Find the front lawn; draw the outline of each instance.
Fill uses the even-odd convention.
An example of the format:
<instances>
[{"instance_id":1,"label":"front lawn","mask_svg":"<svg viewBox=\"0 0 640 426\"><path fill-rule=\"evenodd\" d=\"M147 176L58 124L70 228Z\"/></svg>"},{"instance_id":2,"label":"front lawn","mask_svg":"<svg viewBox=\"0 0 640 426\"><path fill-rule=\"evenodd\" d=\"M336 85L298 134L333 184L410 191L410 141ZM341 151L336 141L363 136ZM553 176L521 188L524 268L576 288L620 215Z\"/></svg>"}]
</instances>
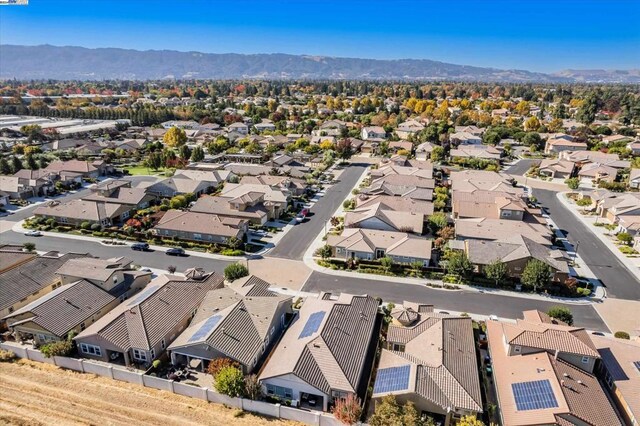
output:
<instances>
[{"instance_id":1,"label":"front lawn","mask_svg":"<svg viewBox=\"0 0 640 426\"><path fill-rule=\"evenodd\" d=\"M165 169L154 170L150 168L140 165L136 166L123 166L123 170L127 171L129 175L157 175L161 173L165 172Z\"/></svg>"}]
</instances>

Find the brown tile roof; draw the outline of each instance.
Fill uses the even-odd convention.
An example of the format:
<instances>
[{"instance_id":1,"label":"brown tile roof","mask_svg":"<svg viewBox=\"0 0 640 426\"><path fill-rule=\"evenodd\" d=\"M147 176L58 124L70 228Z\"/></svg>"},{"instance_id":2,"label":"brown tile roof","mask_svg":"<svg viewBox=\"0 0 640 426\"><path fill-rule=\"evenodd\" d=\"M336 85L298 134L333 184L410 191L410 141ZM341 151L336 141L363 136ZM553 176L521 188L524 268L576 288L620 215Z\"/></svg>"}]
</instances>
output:
<instances>
[{"instance_id":1,"label":"brown tile roof","mask_svg":"<svg viewBox=\"0 0 640 426\"><path fill-rule=\"evenodd\" d=\"M80 340L89 336L97 335L124 351L134 348L149 350L156 345L174 328L176 323L188 317L198 306L208 291L223 285L224 278L220 275L214 273L202 280L188 280L182 277L170 276L165 275L157 277L138 293L109 312L78 335L75 339Z\"/></svg>"},{"instance_id":2,"label":"brown tile roof","mask_svg":"<svg viewBox=\"0 0 640 426\"><path fill-rule=\"evenodd\" d=\"M162 218L153 229L156 230L168 230L185 232L190 233L196 233L229 237L239 237L242 232L235 222L228 222L234 218L227 218L212 214L200 213L177 210L169 210Z\"/></svg>"},{"instance_id":3,"label":"brown tile roof","mask_svg":"<svg viewBox=\"0 0 640 426\"><path fill-rule=\"evenodd\" d=\"M83 278L89 280L107 281L116 271L126 270L133 261L124 257L104 259L88 257L72 259L63 264L55 273L59 275L67 275L73 277Z\"/></svg>"}]
</instances>

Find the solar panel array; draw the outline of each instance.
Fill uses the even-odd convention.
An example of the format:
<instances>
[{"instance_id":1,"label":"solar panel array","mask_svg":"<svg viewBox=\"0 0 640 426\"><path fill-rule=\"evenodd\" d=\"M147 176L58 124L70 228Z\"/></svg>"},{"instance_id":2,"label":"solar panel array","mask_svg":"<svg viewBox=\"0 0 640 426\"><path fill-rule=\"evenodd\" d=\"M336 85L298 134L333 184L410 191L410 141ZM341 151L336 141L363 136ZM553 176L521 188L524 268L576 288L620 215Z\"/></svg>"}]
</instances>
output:
<instances>
[{"instance_id":1,"label":"solar panel array","mask_svg":"<svg viewBox=\"0 0 640 426\"><path fill-rule=\"evenodd\" d=\"M208 336L218 323L222 317L221 315L214 315L216 316L209 317L201 326L188 340L188 342L198 341Z\"/></svg>"},{"instance_id":2,"label":"solar panel array","mask_svg":"<svg viewBox=\"0 0 640 426\"><path fill-rule=\"evenodd\" d=\"M636 368L640 373L640 361L637 361L633 362L633 363Z\"/></svg>"},{"instance_id":3,"label":"solar panel array","mask_svg":"<svg viewBox=\"0 0 640 426\"><path fill-rule=\"evenodd\" d=\"M410 365L405 365L403 366L386 368L378 370L374 386L373 394L390 392L402 390L407 390L409 386Z\"/></svg>"},{"instance_id":4,"label":"solar panel array","mask_svg":"<svg viewBox=\"0 0 640 426\"><path fill-rule=\"evenodd\" d=\"M129 304L130 306L137 304L142 301L149 297L150 295L158 289L158 286L152 286L146 288L133 299Z\"/></svg>"},{"instance_id":5,"label":"solar panel array","mask_svg":"<svg viewBox=\"0 0 640 426\"><path fill-rule=\"evenodd\" d=\"M553 408L558 407L558 403L554 394L549 380L538 380L540 381L535 381L516 383L512 383L512 389L518 411L522 411Z\"/></svg>"},{"instance_id":6,"label":"solar panel array","mask_svg":"<svg viewBox=\"0 0 640 426\"><path fill-rule=\"evenodd\" d=\"M301 332L298 339L310 336L317 332L319 328L326 313L326 311L319 311L310 315Z\"/></svg>"}]
</instances>

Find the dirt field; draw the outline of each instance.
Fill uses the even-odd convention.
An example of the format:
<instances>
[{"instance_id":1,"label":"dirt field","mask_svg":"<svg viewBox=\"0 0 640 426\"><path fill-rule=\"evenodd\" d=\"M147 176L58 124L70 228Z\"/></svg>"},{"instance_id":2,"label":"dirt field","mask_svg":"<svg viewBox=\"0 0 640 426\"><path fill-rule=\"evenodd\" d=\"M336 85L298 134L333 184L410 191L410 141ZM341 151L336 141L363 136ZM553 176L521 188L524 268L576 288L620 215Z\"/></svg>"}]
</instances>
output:
<instances>
[{"instance_id":1,"label":"dirt field","mask_svg":"<svg viewBox=\"0 0 640 426\"><path fill-rule=\"evenodd\" d=\"M83 374L58 368L50 365L21 360L14 363L0 363L0 425L163 425L249 425L253 426L268 425L277 426L298 424L293 422L264 418L203 401L88 374Z\"/></svg>"}]
</instances>

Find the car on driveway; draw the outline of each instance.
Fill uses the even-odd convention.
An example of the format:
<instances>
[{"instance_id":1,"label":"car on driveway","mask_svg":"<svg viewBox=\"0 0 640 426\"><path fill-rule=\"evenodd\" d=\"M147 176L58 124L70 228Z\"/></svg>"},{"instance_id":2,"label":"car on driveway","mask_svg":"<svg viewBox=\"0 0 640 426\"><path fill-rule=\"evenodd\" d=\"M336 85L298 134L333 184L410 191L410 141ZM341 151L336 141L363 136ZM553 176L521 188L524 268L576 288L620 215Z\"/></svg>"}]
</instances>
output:
<instances>
[{"instance_id":1,"label":"car on driveway","mask_svg":"<svg viewBox=\"0 0 640 426\"><path fill-rule=\"evenodd\" d=\"M180 248L171 248L166 251L166 255L177 256L185 256L186 254L184 249Z\"/></svg>"},{"instance_id":2,"label":"car on driveway","mask_svg":"<svg viewBox=\"0 0 640 426\"><path fill-rule=\"evenodd\" d=\"M135 243L131 245L131 249L133 250L142 251L148 251L149 249L149 244L147 243Z\"/></svg>"},{"instance_id":3,"label":"car on driveway","mask_svg":"<svg viewBox=\"0 0 640 426\"><path fill-rule=\"evenodd\" d=\"M43 235L44 234L40 231L36 230L31 230L29 231L28 231L23 235L27 236L34 237L39 237Z\"/></svg>"}]
</instances>

